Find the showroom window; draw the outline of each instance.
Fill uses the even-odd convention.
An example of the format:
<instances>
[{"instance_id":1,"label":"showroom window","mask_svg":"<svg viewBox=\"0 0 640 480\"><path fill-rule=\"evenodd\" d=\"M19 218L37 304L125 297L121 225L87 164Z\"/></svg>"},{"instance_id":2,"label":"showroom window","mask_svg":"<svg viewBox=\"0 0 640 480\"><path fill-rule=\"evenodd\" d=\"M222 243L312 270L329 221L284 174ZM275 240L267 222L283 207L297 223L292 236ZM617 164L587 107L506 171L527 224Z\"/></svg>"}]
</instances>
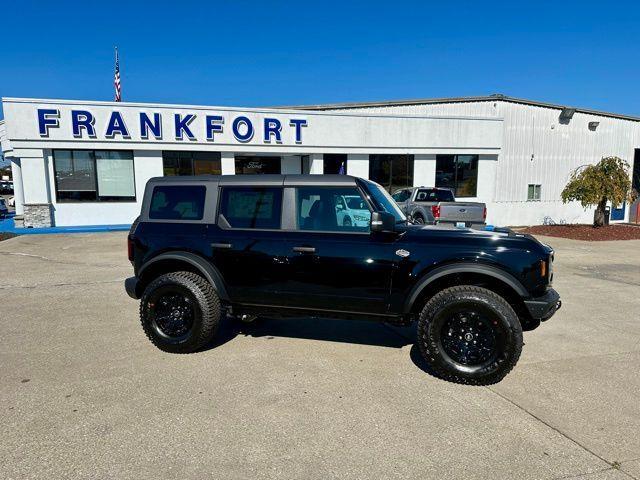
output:
<instances>
[{"instance_id":1,"label":"showroom window","mask_svg":"<svg viewBox=\"0 0 640 480\"><path fill-rule=\"evenodd\" d=\"M323 174L347 174L347 154L323 154Z\"/></svg>"},{"instance_id":2,"label":"showroom window","mask_svg":"<svg viewBox=\"0 0 640 480\"><path fill-rule=\"evenodd\" d=\"M436 155L436 177L435 186L453 189L456 197L477 197L477 191L478 163L479 155Z\"/></svg>"},{"instance_id":3,"label":"showroom window","mask_svg":"<svg viewBox=\"0 0 640 480\"><path fill-rule=\"evenodd\" d=\"M281 224L282 188L254 187L227 187L222 189L220 213L232 228L255 229L279 229Z\"/></svg>"},{"instance_id":4,"label":"showroom window","mask_svg":"<svg viewBox=\"0 0 640 480\"><path fill-rule=\"evenodd\" d=\"M53 150L53 158L55 179L56 197L58 202L106 201L123 202L136 201L133 152L129 151L81 150Z\"/></svg>"},{"instance_id":5,"label":"showroom window","mask_svg":"<svg viewBox=\"0 0 640 480\"><path fill-rule=\"evenodd\" d=\"M153 191L149 213L149 218L153 219L174 220L201 220L203 216L206 192L206 186L197 185L195 186L156 186Z\"/></svg>"},{"instance_id":6,"label":"showroom window","mask_svg":"<svg viewBox=\"0 0 640 480\"><path fill-rule=\"evenodd\" d=\"M235 174L281 174L281 157L263 156L235 156Z\"/></svg>"},{"instance_id":7,"label":"showroom window","mask_svg":"<svg viewBox=\"0 0 640 480\"><path fill-rule=\"evenodd\" d=\"M163 168L165 176L181 176L202 175L206 174L217 175L221 175L221 152L215 152L163 151Z\"/></svg>"},{"instance_id":8,"label":"showroom window","mask_svg":"<svg viewBox=\"0 0 640 480\"><path fill-rule=\"evenodd\" d=\"M307 187L297 189L297 228L301 230L314 231L362 232L369 232L371 215L368 205L356 188Z\"/></svg>"},{"instance_id":9,"label":"showroom window","mask_svg":"<svg viewBox=\"0 0 640 480\"><path fill-rule=\"evenodd\" d=\"M414 159L413 155L396 155L385 154L381 155L369 155L369 179L379 184L392 194L398 190L413 186L414 170Z\"/></svg>"},{"instance_id":10,"label":"showroom window","mask_svg":"<svg viewBox=\"0 0 640 480\"><path fill-rule=\"evenodd\" d=\"M541 199L541 185L537 184L529 184L528 187L527 201L540 201Z\"/></svg>"}]
</instances>

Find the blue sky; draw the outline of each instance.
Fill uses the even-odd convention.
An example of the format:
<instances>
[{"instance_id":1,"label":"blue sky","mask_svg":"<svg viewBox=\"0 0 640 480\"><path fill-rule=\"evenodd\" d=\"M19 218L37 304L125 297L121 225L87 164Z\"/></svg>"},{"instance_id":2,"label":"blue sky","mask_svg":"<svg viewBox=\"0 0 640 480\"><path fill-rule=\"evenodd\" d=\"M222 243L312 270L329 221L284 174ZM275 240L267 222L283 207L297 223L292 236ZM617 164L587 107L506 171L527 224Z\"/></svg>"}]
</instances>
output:
<instances>
[{"instance_id":1,"label":"blue sky","mask_svg":"<svg viewBox=\"0 0 640 480\"><path fill-rule=\"evenodd\" d=\"M106 100L113 99L113 45L120 46L124 101L220 105L256 106L480 95L496 93L640 116L640 7L636 2L546 1L528 2L410 2L290 1L234 2L221 0L202 2L35 2L11 0L10 16L3 21L0 96Z\"/></svg>"}]
</instances>

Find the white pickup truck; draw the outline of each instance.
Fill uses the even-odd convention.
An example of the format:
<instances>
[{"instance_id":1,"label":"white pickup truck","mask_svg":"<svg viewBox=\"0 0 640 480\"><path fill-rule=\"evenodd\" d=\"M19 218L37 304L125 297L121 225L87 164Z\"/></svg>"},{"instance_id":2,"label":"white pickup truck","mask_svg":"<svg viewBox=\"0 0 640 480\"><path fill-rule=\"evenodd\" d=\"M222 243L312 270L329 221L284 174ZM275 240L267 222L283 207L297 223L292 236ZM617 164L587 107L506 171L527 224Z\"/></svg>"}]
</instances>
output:
<instances>
[{"instance_id":1,"label":"white pickup truck","mask_svg":"<svg viewBox=\"0 0 640 480\"><path fill-rule=\"evenodd\" d=\"M479 227L485 225L487 212L485 203L475 202L456 202L452 189L437 187L415 187L395 191L392 196L401 209L413 223L422 224L454 224L469 227Z\"/></svg>"}]
</instances>

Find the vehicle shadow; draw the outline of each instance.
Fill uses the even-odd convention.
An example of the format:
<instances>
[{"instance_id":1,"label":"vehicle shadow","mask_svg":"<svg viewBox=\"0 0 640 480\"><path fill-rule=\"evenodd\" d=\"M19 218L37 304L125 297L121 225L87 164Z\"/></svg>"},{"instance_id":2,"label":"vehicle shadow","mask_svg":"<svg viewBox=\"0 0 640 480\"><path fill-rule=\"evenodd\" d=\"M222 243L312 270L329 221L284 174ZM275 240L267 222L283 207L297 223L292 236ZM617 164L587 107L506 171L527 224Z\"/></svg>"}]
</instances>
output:
<instances>
[{"instance_id":1,"label":"vehicle shadow","mask_svg":"<svg viewBox=\"0 0 640 480\"><path fill-rule=\"evenodd\" d=\"M290 318L267 318L263 317L252 323L244 323L231 319L225 319L221 324L214 343L204 348L204 351L218 347L232 340L238 335L249 336L257 338L265 337L270 338L281 337L376 346L391 348L401 348L411 344L410 359L416 367L435 378L439 378L424 359L416 343L416 325L400 326L371 321L324 319L310 317Z\"/></svg>"},{"instance_id":2,"label":"vehicle shadow","mask_svg":"<svg viewBox=\"0 0 640 480\"><path fill-rule=\"evenodd\" d=\"M207 348L214 348L231 340L238 335L257 337L282 337L377 346L396 348L401 348L415 342L414 327L403 327L376 322L353 320L323 319L309 317L291 318L266 318L262 317L254 322L246 324L229 319L222 322L215 342Z\"/></svg>"}]
</instances>

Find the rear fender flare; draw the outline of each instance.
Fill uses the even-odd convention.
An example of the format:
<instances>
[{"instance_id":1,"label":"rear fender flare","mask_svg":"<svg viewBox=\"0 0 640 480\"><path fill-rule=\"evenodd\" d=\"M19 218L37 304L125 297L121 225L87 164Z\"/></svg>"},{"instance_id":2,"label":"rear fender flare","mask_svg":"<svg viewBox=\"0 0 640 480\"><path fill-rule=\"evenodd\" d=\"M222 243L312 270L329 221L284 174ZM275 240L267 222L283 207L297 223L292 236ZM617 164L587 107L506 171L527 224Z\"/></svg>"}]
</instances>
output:
<instances>
[{"instance_id":1,"label":"rear fender flare","mask_svg":"<svg viewBox=\"0 0 640 480\"><path fill-rule=\"evenodd\" d=\"M151 259L143 264L138 272L138 278L142 278L144 272L154 265L160 262L169 260L183 262L187 263L196 269L212 286L220 298L226 301L230 301L222 275L215 266L199 255L189 252L183 252L177 251L175 252L163 253Z\"/></svg>"},{"instance_id":2,"label":"rear fender flare","mask_svg":"<svg viewBox=\"0 0 640 480\"><path fill-rule=\"evenodd\" d=\"M529 293L519 280L509 273L496 267L488 265L465 263L458 263L439 267L431 271L424 276L414 285L410 291L404 306L404 313L409 313L420 294L428 285L445 276L458 273L471 273L489 276L501 281L514 290L520 297L525 298L529 297Z\"/></svg>"}]
</instances>

